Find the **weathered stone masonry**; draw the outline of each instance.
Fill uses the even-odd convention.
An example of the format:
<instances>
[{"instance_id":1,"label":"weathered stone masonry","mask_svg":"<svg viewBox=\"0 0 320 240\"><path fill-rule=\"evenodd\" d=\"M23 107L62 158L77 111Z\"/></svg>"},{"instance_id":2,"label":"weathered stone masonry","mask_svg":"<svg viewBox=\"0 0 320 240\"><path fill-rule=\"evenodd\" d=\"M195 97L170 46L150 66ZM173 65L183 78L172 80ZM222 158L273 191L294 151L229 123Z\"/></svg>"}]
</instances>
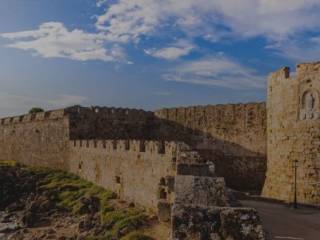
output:
<instances>
[{"instance_id":1,"label":"weathered stone masonry","mask_svg":"<svg viewBox=\"0 0 320 240\"><path fill-rule=\"evenodd\" d=\"M294 170L293 165L294 161L298 160L298 173L297 178L298 202L316 205L320 205L320 153L319 149L320 145L320 100L319 96L320 84L320 63L310 63L308 64L301 64L297 66L296 76L290 77L290 72L288 68L284 68L270 75L268 85L268 165L267 178L263 193L264 196L292 202L294 195Z\"/></svg>"},{"instance_id":2,"label":"weathered stone masonry","mask_svg":"<svg viewBox=\"0 0 320 240\"><path fill-rule=\"evenodd\" d=\"M198 207L203 211L209 207L228 206L228 200L226 195L224 179L215 177L215 167L205 159L192 147L183 142L175 141L163 141L167 138L171 140L180 139L190 134L190 129L179 126L175 123L157 118L153 113L137 110L106 108L83 108L79 106L48 112L3 119L0 123L0 138L1 142L0 149L1 159L5 160L12 159L28 165L54 167L73 172L99 185L117 192L122 199L134 202L147 208L158 215L161 221L172 221L172 239L203 239L203 230L196 228L183 228L183 234L177 220L185 217L176 212L172 212L172 209L195 209L187 216L193 219ZM216 239L215 235L226 230L222 227L210 230L210 234ZM214 219L207 219L207 226L214 224L220 217L220 209ZM251 211L243 208L243 213ZM258 218L254 222L259 225ZM226 232L230 236L235 234ZM135 138L141 140L129 140ZM252 227L252 231L257 231Z\"/></svg>"},{"instance_id":3,"label":"weathered stone masonry","mask_svg":"<svg viewBox=\"0 0 320 240\"><path fill-rule=\"evenodd\" d=\"M34 165L49 166L59 168L66 168L66 164L69 138L69 119L65 114L65 110L56 110L56 111L34 114L29 114L24 116L1 119L0 124L0 160L15 160L28 165Z\"/></svg>"},{"instance_id":4,"label":"weathered stone masonry","mask_svg":"<svg viewBox=\"0 0 320 240\"><path fill-rule=\"evenodd\" d=\"M186 135L176 131L176 135L182 137L179 140L186 142L200 153L202 157L216 165L217 175L225 177L228 186L236 189L243 190L260 191L264 183L266 168L266 108L265 103L251 103L245 104L211 105L205 106L187 107L167 109L163 109L155 112L156 116L163 120L176 124L175 129L184 128L184 132L188 132ZM252 176L256 177L252 182Z\"/></svg>"},{"instance_id":5,"label":"weathered stone masonry","mask_svg":"<svg viewBox=\"0 0 320 240\"><path fill-rule=\"evenodd\" d=\"M115 191L119 197L127 201L137 203L157 214L160 220L172 223L172 239L190 239L199 240L203 239L205 233L206 239L217 239L217 236L223 235L231 239L238 239L238 233L230 231L223 225L212 230L210 226L222 221L223 215L228 209L218 208L229 206L228 199L226 193L224 179L215 177L213 165L205 162L197 152L183 142L171 141L122 140L118 138L130 135L139 138L145 134L146 138L154 137L155 132L163 131L154 127L154 132L141 133L142 129L148 129L153 120L153 126L159 126L159 122L149 113L141 111L117 109L72 107L66 109L5 119L1 121L1 142L0 149L1 159L5 160L12 159L28 165L54 167L72 172L105 188ZM261 238L251 237L247 239L263 239L263 232L257 214L250 209L232 209L231 218L237 221L236 226L250 228L242 237L251 236L262 236ZM180 224L185 221L190 222L201 212L206 213L208 207L215 210L209 214L212 218L203 219L203 223L208 227L207 231L201 228L190 228ZM251 222L244 222L241 216L250 214ZM164 134L157 138L162 140L171 126L165 126ZM181 215L177 209L183 210L192 209L188 214ZM113 137L109 140L100 140L94 139L102 136ZM133 124L139 125L138 130L131 130ZM104 124L109 124L105 127L111 131L103 131ZM74 139L77 137L82 138L87 135L88 139ZM88 123L83 119L88 118ZM241 210L241 215L236 213ZM82 135L82 131L88 134Z\"/></svg>"},{"instance_id":6,"label":"weathered stone masonry","mask_svg":"<svg viewBox=\"0 0 320 240\"><path fill-rule=\"evenodd\" d=\"M97 140L76 140L70 142L71 148L69 162L71 171L85 178L117 193L123 199L129 201L138 203L156 212L160 201L169 203L173 202L174 181L177 171L177 166L180 161L182 152L187 154L188 147L184 143L130 140Z\"/></svg>"},{"instance_id":7,"label":"weathered stone masonry","mask_svg":"<svg viewBox=\"0 0 320 240\"><path fill-rule=\"evenodd\" d=\"M261 191L264 180L266 167L265 145L263 141L266 127L264 122L265 104L241 104L239 105L223 105L187 108L183 110L169 109L160 110L155 113L141 110L98 107L89 108L75 107L54 111L11 118L3 119L0 126L0 140L3 146L0 150L1 156L6 159L16 159L24 163L40 164L45 166L64 167L67 158L66 154L69 150L67 144L69 140L78 139L86 140L95 139L132 139L143 140L176 141L185 142L198 152L205 161L213 162L216 166L217 175L224 177L229 186L241 190ZM181 118L174 114L164 115L164 113L183 112L188 114ZM252 181L253 173L257 177Z\"/></svg>"},{"instance_id":8,"label":"weathered stone masonry","mask_svg":"<svg viewBox=\"0 0 320 240\"><path fill-rule=\"evenodd\" d=\"M0 159L13 159L25 164L55 167L68 170L72 165L69 160L74 157L74 146L70 147L70 140L120 139L155 140L160 143L164 141L183 142L187 143L191 149L199 154L199 160L201 164L208 162L214 163L217 175L225 178L228 186L242 190L260 190L263 184L266 170L266 143L268 142L267 152L268 160L267 180L264 186L263 195L267 197L275 198L291 202L293 197L293 161L298 160L299 164L298 173L298 201L311 204L319 205L320 199L319 194L320 170L319 157L319 117L320 113L319 92L320 63L298 64L296 77L291 77L287 68L282 69L270 75L268 89L267 114L265 103L189 107L183 108L164 109L154 112L147 112L140 110L95 107L91 108L84 108L79 106L48 112L1 119L0 124Z\"/></svg>"}]
</instances>

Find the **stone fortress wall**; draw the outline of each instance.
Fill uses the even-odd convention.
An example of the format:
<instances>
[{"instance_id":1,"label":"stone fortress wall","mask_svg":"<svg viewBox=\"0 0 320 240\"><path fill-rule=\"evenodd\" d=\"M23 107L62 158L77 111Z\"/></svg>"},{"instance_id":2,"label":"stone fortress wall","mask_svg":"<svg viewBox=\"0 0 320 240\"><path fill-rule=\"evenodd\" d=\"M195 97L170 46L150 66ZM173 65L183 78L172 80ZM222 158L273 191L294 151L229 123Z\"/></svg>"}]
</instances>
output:
<instances>
[{"instance_id":1,"label":"stone fortress wall","mask_svg":"<svg viewBox=\"0 0 320 240\"><path fill-rule=\"evenodd\" d=\"M77 106L64 109L3 119L0 123L0 160L16 160L26 165L52 167L59 168L76 174L99 185L117 192L121 198L141 205L156 213L162 221L170 221L172 205L184 206L182 202L174 203L177 198L175 193L176 189L181 189L179 196L184 191L186 185L174 180L188 176L188 182L192 187L203 181L198 187L189 189L189 197L181 198L193 202L200 202L202 207L209 206L224 198L224 192L213 194L212 189L221 189L225 187L224 180L216 177L212 165L197 152L196 148L178 140L184 138L191 144L198 141L203 145L203 139L191 129L181 126L176 123L158 118L154 113L137 110L94 107L89 108ZM225 206L225 201L220 205ZM251 178L247 173L246 177Z\"/></svg>"},{"instance_id":2,"label":"stone fortress wall","mask_svg":"<svg viewBox=\"0 0 320 240\"><path fill-rule=\"evenodd\" d=\"M78 106L47 112L7 118L0 120L0 159L14 159L26 164L38 165L65 169L69 167L70 152L73 148L69 146L69 140L122 139L151 140L163 141L186 142L190 147L201 155L203 163L209 161L215 164L217 175L225 178L228 186L243 190L251 189L260 190L264 181L266 160L265 151L265 123L263 119L266 111L263 103L257 104L221 105L214 106L168 109L160 110L154 113L141 110L98 107L87 108ZM256 176L255 181L252 181L252 175Z\"/></svg>"},{"instance_id":3,"label":"stone fortress wall","mask_svg":"<svg viewBox=\"0 0 320 240\"><path fill-rule=\"evenodd\" d=\"M224 177L228 186L240 190L254 191L259 192L264 184L266 168L266 108L265 103L250 103L248 104L237 104L215 105L175 108L158 110L154 113L158 118L166 121L170 124L174 125L173 129L181 129L173 131L176 136L180 136L179 140L187 142L191 146L200 153L203 158L215 164L217 174ZM255 176L255 181L252 181L252 176Z\"/></svg>"},{"instance_id":4,"label":"stone fortress wall","mask_svg":"<svg viewBox=\"0 0 320 240\"><path fill-rule=\"evenodd\" d=\"M251 156L257 156L266 155L266 108L265 103L250 103L246 104L237 104L215 105L202 106L186 107L166 109L162 109L155 112L156 117L177 123L182 126L193 131L193 134L203 134L199 137L208 138L203 141L213 138L219 143L220 140L222 143L210 147L220 151L226 155ZM198 142L203 139L197 139Z\"/></svg>"},{"instance_id":5,"label":"stone fortress wall","mask_svg":"<svg viewBox=\"0 0 320 240\"><path fill-rule=\"evenodd\" d=\"M66 167L67 154L69 137L69 119L65 114L65 109L42 113L30 114L17 117L5 118L0 120L0 160L15 160L28 165L38 165L50 167L62 168L62 169Z\"/></svg>"},{"instance_id":6,"label":"stone fortress wall","mask_svg":"<svg viewBox=\"0 0 320 240\"><path fill-rule=\"evenodd\" d=\"M84 108L77 106L69 108L42 113L32 114L0 120L0 160L15 160L26 165L52 167L72 172L105 188L115 191L121 199L138 204L157 214L160 221L171 222L172 239L190 239L199 240L204 238L213 240L217 234L224 234L226 238L234 237L239 234L245 236L263 236L262 227L256 212L251 209L230 208L223 178L215 177L213 165L205 162L198 153L185 143L176 141L162 141L165 135L170 128L159 123L154 116L147 112L119 109ZM198 207L201 207L201 213L206 213L210 207L210 218L203 219L202 223L196 228L186 228L181 225L184 221L191 221L199 214ZM227 218L240 228L251 229L237 233L222 225L213 229L209 227L218 221L222 221L226 218L225 214L231 211ZM157 140L133 140L129 138L152 138L153 134L164 131L164 135L157 136ZM189 208L193 208L192 214L186 218L181 213ZM147 130L152 122L150 132L141 133L141 129ZM103 125L111 130L103 132ZM83 135L82 131L87 131L91 135ZM249 220L242 218L250 214ZM104 141L104 136L112 138ZM137 129L129 130L138 125ZM129 116L135 121L128 120ZM87 115L91 115L86 122ZM204 223L207 227L203 230Z\"/></svg>"},{"instance_id":7,"label":"stone fortress wall","mask_svg":"<svg viewBox=\"0 0 320 240\"><path fill-rule=\"evenodd\" d=\"M298 202L316 205L320 205L320 153L319 149L320 145L320 97L319 93L320 87L320 63L309 63L307 64L301 64L297 66L296 76L290 77L290 72L289 68L284 68L270 75L268 85L268 128L267 132L268 138L268 167L266 183L263 190L263 195L270 198L275 198L289 202L293 202L294 194L294 162L297 161L297 194Z\"/></svg>"},{"instance_id":8,"label":"stone fortress wall","mask_svg":"<svg viewBox=\"0 0 320 240\"><path fill-rule=\"evenodd\" d=\"M265 119L266 111L264 103L250 103L252 104L224 105L159 110L154 113L141 110L100 107L85 108L80 106L67 109L69 117L70 131L70 139L81 139L85 140L94 139L125 139L148 140L184 142L199 153L204 160L215 164L217 175L225 178L228 185L233 188L240 190L247 190L257 192L261 191L265 179L266 165L266 123ZM256 176L255 181L252 181L252 175Z\"/></svg>"},{"instance_id":9,"label":"stone fortress wall","mask_svg":"<svg viewBox=\"0 0 320 240\"><path fill-rule=\"evenodd\" d=\"M154 129L154 113L142 110L121 108L103 107L92 107L88 108L86 107L77 106L66 109L70 119L70 139L141 139L146 140L157 139Z\"/></svg>"},{"instance_id":10,"label":"stone fortress wall","mask_svg":"<svg viewBox=\"0 0 320 240\"><path fill-rule=\"evenodd\" d=\"M117 193L119 197L128 201L139 203L153 211L155 211L158 207L159 200L172 202L174 180L177 170L177 162L182 152L189 148L183 143L171 142L146 141L134 140L75 140L70 142L70 156L69 165L70 171L90 181L98 184Z\"/></svg>"},{"instance_id":11,"label":"stone fortress wall","mask_svg":"<svg viewBox=\"0 0 320 240\"><path fill-rule=\"evenodd\" d=\"M115 191L124 199L135 202L147 207L154 212L158 210L158 205L167 211L172 204L173 178L178 172L197 175L201 174L208 175L208 166L203 164L199 156L184 143L175 141L169 142L158 140L153 141L144 139L155 138L155 122L154 115L140 110L119 109L111 108L87 108L76 106L69 108L46 112L7 118L0 120L0 160L15 160L23 164L35 166L53 167L73 172L104 187ZM186 155L188 160L195 158L197 161L194 167L189 168L187 164L181 164L182 156ZM136 138L142 140L132 140Z\"/></svg>"},{"instance_id":12,"label":"stone fortress wall","mask_svg":"<svg viewBox=\"0 0 320 240\"><path fill-rule=\"evenodd\" d=\"M44 166L49 166L59 168L66 168L69 148L69 140L76 139L149 139L153 137L148 135L150 131L148 129L154 113L136 110L109 108L87 108L76 106L73 107L40 113L30 114L19 116L0 119L0 159L14 159L26 164L34 164Z\"/></svg>"}]
</instances>

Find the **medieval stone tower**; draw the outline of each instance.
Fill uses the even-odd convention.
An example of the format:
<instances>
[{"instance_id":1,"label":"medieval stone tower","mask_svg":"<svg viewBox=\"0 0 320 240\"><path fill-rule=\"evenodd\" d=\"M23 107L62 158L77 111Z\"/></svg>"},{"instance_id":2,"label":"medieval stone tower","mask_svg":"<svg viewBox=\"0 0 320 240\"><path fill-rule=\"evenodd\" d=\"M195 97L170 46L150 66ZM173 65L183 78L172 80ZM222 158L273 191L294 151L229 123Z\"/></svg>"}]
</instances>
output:
<instances>
[{"instance_id":1,"label":"medieval stone tower","mask_svg":"<svg viewBox=\"0 0 320 240\"><path fill-rule=\"evenodd\" d=\"M284 68L270 75L268 83L267 118L267 144L268 166L266 182L262 193L266 197L292 202L294 197L294 184L295 178L294 165L294 161L298 161L297 176L297 192L298 202L319 205L320 203L320 94L320 62L297 65L296 76L290 77L290 73L289 68Z\"/></svg>"}]
</instances>

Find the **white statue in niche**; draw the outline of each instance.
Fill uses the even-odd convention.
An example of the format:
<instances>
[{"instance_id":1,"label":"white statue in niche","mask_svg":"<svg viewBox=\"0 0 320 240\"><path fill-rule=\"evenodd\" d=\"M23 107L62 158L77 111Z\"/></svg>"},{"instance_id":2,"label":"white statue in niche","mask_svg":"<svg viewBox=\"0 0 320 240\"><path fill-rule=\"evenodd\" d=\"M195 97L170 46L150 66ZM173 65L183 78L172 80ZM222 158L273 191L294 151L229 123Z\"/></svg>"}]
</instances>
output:
<instances>
[{"instance_id":1,"label":"white statue in niche","mask_svg":"<svg viewBox=\"0 0 320 240\"><path fill-rule=\"evenodd\" d=\"M314 110L315 104L315 97L313 93L312 92L308 92L305 96L305 103L306 109L308 112L312 112Z\"/></svg>"},{"instance_id":2,"label":"white statue in niche","mask_svg":"<svg viewBox=\"0 0 320 240\"><path fill-rule=\"evenodd\" d=\"M316 112L316 108L317 94L313 91L308 91L303 94L301 107L300 114L300 119L303 120L308 119L312 119L319 116L317 115L319 115L317 111Z\"/></svg>"}]
</instances>

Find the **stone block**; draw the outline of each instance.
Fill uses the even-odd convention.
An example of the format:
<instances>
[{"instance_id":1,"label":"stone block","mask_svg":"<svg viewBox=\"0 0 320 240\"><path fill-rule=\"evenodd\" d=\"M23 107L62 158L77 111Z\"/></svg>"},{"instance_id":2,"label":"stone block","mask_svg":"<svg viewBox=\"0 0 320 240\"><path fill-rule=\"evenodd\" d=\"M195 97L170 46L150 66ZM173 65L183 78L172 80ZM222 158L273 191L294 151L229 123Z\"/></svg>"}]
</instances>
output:
<instances>
[{"instance_id":1,"label":"stone block","mask_svg":"<svg viewBox=\"0 0 320 240\"><path fill-rule=\"evenodd\" d=\"M175 202L177 203L198 206L228 206L228 200L226 194L224 179L222 178L210 177L188 176L182 175L178 175L175 179L175 197L176 195Z\"/></svg>"},{"instance_id":2,"label":"stone block","mask_svg":"<svg viewBox=\"0 0 320 240\"><path fill-rule=\"evenodd\" d=\"M175 204L172 209L172 240L222 240L226 239L231 240L265 240L266 238L261 222L257 213L254 209L246 208L233 208L205 207L196 207L188 205Z\"/></svg>"},{"instance_id":3,"label":"stone block","mask_svg":"<svg viewBox=\"0 0 320 240\"><path fill-rule=\"evenodd\" d=\"M159 201L158 204L158 217L159 221L164 222L170 222L171 218L171 212L172 204L163 201Z\"/></svg>"}]
</instances>

